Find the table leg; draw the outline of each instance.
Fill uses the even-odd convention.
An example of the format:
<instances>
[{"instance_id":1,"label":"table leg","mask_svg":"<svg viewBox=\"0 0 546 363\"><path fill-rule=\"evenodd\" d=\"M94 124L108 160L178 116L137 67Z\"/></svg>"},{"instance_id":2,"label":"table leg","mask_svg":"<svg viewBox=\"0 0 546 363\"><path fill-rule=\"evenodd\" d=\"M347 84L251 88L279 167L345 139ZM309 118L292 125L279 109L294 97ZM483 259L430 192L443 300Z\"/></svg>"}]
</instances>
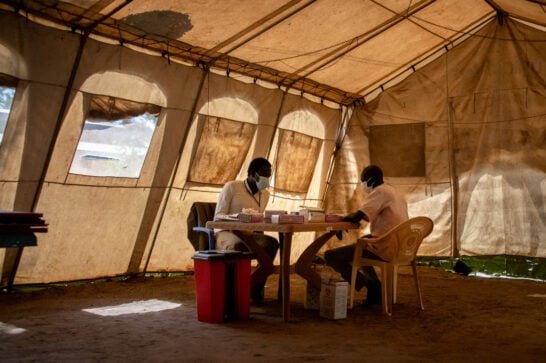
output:
<instances>
[{"instance_id":1,"label":"table leg","mask_svg":"<svg viewBox=\"0 0 546 363\"><path fill-rule=\"evenodd\" d=\"M279 275L278 282L277 301L278 303L282 303L282 275L280 272L280 265L279 268ZM281 259L284 247L283 239L284 237L283 233L279 233L279 239L278 237L279 245L279 259Z\"/></svg>"},{"instance_id":2,"label":"table leg","mask_svg":"<svg viewBox=\"0 0 546 363\"><path fill-rule=\"evenodd\" d=\"M283 233L283 247L281 255L280 267L282 290L282 314L284 322L288 322L290 317L290 257L292 238L292 233Z\"/></svg>"},{"instance_id":3,"label":"table leg","mask_svg":"<svg viewBox=\"0 0 546 363\"><path fill-rule=\"evenodd\" d=\"M316 288L319 289L321 288L321 278L319 274L312 269L311 265L313 260L322 246L333 236L335 235L336 231L331 231L324 234L318 238L308 246L300 256L298 260L295 265L295 272L306 279L310 283Z\"/></svg>"}]
</instances>

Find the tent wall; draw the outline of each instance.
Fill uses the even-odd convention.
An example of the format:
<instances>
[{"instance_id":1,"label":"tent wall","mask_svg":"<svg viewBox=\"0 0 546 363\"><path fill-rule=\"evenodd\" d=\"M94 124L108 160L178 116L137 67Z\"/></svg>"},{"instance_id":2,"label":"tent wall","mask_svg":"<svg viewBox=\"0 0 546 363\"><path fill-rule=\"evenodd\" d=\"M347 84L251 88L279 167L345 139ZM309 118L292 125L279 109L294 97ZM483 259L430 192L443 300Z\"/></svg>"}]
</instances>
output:
<instances>
[{"instance_id":1,"label":"tent wall","mask_svg":"<svg viewBox=\"0 0 546 363\"><path fill-rule=\"evenodd\" d=\"M215 201L222 186L188 182L187 176L191 168L213 173L219 168L233 168L233 165L195 164L192 155L202 132L197 127L198 116L203 114L256 124L256 130L244 162L236 172L239 178L245 178L249 160L260 155L275 160L277 125L306 133L306 121L288 116L301 111L315 119L315 127L320 130L321 145L309 189L306 193L276 193L269 203L272 209L298 210L301 205L320 206L341 116L341 109L332 109L291 94L204 71L200 68L178 64L161 57L142 54L118 45L109 45L90 39L85 43L64 114L59 116L80 40L80 36L40 26L11 14L1 14L0 36L3 55L0 72L19 78L14 104L0 150L2 187L0 208L8 210L30 210L37 194L35 210L42 212L49 225L49 233L40 235L38 246L24 250L15 280L16 284L73 280L147 271L169 271L192 270L193 249L186 236L186 218L193 201ZM161 106L159 121L140 175L136 178L93 177L68 173L86 115L85 94L103 95ZM294 255L298 254L314 237L310 234L301 234L295 243ZM14 257L2 250L4 279ZM220 152L229 145L230 140L221 140L217 147ZM57 136L53 132L60 117L61 122ZM40 180L43 168L47 168L43 184ZM51 145L52 151L49 163L46 156ZM14 30L19 37L12 37Z\"/></svg>"},{"instance_id":2,"label":"tent wall","mask_svg":"<svg viewBox=\"0 0 546 363\"><path fill-rule=\"evenodd\" d=\"M411 215L428 215L436 221L434 231L418 251L423 255L485 255L500 254L544 257L546 253L546 177L546 71L546 33L508 19L504 24L492 22L469 39L383 93L373 102L355 110L335 166L332 192L326 198L327 208L339 206L338 192L352 197L350 204L354 209L360 202L362 196L354 191L361 166L374 161L369 152L370 135L379 125L391 125L391 134L383 140L386 161L391 168L389 181L407 192ZM426 141L424 147L425 163L422 177L393 175L413 161L407 159L408 151L400 148L401 140L412 136L393 126L424 124Z\"/></svg>"},{"instance_id":3,"label":"tent wall","mask_svg":"<svg viewBox=\"0 0 546 363\"><path fill-rule=\"evenodd\" d=\"M349 124L342 124L346 109L333 109L277 88L267 88L232 74L216 74L200 67L171 62L166 56L150 55L88 38L78 59L81 36L37 25L14 14L0 13L0 72L18 79L16 95L0 149L0 209L41 211L49 224L49 233L39 235L38 247L25 248L15 280L17 284L74 280L141 272L192 270L193 248L186 236L186 218L193 201L215 201L222 185L190 181L189 174L216 176L222 168L232 168L239 179L245 177L249 160L260 155L269 158L274 164L286 162L277 158L280 130L286 130L320 140L311 179L306 193L275 190L268 206L272 209L298 210L302 205L324 208L330 212L342 214L357 208L363 198L358 187L360 169L368 163L380 160L390 182L406 192L412 215L427 215L435 221L434 233L419 250L421 255L448 256L455 254L514 254L545 258L546 198L545 33L513 21L493 22L476 34L383 93L371 103L354 107ZM90 93L161 106L157 127L139 178L93 177L69 173L86 114L85 97ZM241 165L214 163L214 155L221 159L232 146L229 139L216 138L217 146L201 159L194 157L203 137L215 135L201 127L205 118L249 125L255 130ZM293 259L315 237L311 233L298 235L294 240ZM13 250L0 250L3 281L14 259ZM350 243L357 233L351 233L342 240L330 239L328 246ZM293 174L298 177L301 171L295 167Z\"/></svg>"}]
</instances>

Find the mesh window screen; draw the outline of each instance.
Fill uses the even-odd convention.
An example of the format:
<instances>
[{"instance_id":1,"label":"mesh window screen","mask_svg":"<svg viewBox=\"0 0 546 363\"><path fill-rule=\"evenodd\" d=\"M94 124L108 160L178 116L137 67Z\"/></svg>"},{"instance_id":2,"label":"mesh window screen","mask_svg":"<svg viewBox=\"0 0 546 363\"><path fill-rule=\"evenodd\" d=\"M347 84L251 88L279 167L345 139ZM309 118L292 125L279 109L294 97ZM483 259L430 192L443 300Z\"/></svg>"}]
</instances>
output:
<instances>
[{"instance_id":1,"label":"mesh window screen","mask_svg":"<svg viewBox=\"0 0 546 363\"><path fill-rule=\"evenodd\" d=\"M86 94L87 114L69 172L73 174L102 177L112 177L135 178L139 177L156 128L158 116L161 110L160 106L119 99L114 97Z\"/></svg>"},{"instance_id":2,"label":"mesh window screen","mask_svg":"<svg viewBox=\"0 0 546 363\"><path fill-rule=\"evenodd\" d=\"M17 79L7 75L0 73L0 144L1 144L13 101L15 93L15 88L17 84Z\"/></svg>"},{"instance_id":3,"label":"mesh window screen","mask_svg":"<svg viewBox=\"0 0 546 363\"><path fill-rule=\"evenodd\" d=\"M423 122L416 124L388 125L370 126L370 139L369 143L371 163L380 166L383 170L385 176L390 177L422 177L426 175L425 164L425 126Z\"/></svg>"},{"instance_id":4,"label":"mesh window screen","mask_svg":"<svg viewBox=\"0 0 546 363\"><path fill-rule=\"evenodd\" d=\"M204 115L199 115L198 122L198 130L200 129L200 138L189 171L188 181L198 183L222 185L231 180L235 180L247 154L255 133L256 126L249 123L229 120L217 117L211 117Z\"/></svg>"},{"instance_id":5,"label":"mesh window screen","mask_svg":"<svg viewBox=\"0 0 546 363\"><path fill-rule=\"evenodd\" d=\"M125 100L110 96L92 95L86 95L89 99L89 109L87 115L87 120L114 121L126 119L138 116L146 113L157 116L161 112L161 107L156 105L136 102Z\"/></svg>"},{"instance_id":6,"label":"mesh window screen","mask_svg":"<svg viewBox=\"0 0 546 363\"><path fill-rule=\"evenodd\" d=\"M309 187L313 174L322 143L320 139L292 131L280 129L275 174L275 189L291 192L302 193L306 193Z\"/></svg>"}]
</instances>

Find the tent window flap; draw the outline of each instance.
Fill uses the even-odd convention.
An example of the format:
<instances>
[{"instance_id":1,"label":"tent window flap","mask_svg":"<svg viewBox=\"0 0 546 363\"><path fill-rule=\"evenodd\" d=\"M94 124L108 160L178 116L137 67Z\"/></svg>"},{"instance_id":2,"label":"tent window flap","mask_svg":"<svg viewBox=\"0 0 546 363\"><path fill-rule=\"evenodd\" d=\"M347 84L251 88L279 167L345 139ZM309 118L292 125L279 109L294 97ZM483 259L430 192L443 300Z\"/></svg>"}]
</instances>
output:
<instances>
[{"instance_id":1,"label":"tent window flap","mask_svg":"<svg viewBox=\"0 0 546 363\"><path fill-rule=\"evenodd\" d=\"M280 129L277 156L275 175L275 189L289 192L306 193L309 187L317 161L322 143L320 139L292 131Z\"/></svg>"},{"instance_id":2,"label":"tent window flap","mask_svg":"<svg viewBox=\"0 0 546 363\"><path fill-rule=\"evenodd\" d=\"M70 174L75 174L102 177L118 177L139 178L157 123L159 113L161 109L159 106L123 100L107 96L88 95L87 102L89 108L86 117L70 170Z\"/></svg>"},{"instance_id":3,"label":"tent window flap","mask_svg":"<svg viewBox=\"0 0 546 363\"><path fill-rule=\"evenodd\" d=\"M189 171L188 181L198 183L218 185L222 185L231 180L235 180L249 150L256 128L253 124L203 115L198 116L199 127L201 134ZM221 165L221 168L211 167L216 165Z\"/></svg>"},{"instance_id":4,"label":"tent window flap","mask_svg":"<svg viewBox=\"0 0 546 363\"><path fill-rule=\"evenodd\" d=\"M426 176L425 163L425 127L424 123L415 123L417 124L386 125L370 126L370 157L372 164L380 165L385 175L389 177L422 177Z\"/></svg>"}]
</instances>

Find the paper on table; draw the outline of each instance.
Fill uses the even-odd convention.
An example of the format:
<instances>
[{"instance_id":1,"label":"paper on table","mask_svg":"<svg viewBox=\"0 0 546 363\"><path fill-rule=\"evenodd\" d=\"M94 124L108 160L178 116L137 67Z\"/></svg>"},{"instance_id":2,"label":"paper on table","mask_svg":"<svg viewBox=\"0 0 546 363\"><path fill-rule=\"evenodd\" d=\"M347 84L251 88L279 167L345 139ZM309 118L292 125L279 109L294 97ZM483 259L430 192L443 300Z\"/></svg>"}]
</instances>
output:
<instances>
[{"instance_id":1,"label":"paper on table","mask_svg":"<svg viewBox=\"0 0 546 363\"><path fill-rule=\"evenodd\" d=\"M227 215L221 214L217 215L215 219L215 221L238 221L238 213L233 214Z\"/></svg>"}]
</instances>

